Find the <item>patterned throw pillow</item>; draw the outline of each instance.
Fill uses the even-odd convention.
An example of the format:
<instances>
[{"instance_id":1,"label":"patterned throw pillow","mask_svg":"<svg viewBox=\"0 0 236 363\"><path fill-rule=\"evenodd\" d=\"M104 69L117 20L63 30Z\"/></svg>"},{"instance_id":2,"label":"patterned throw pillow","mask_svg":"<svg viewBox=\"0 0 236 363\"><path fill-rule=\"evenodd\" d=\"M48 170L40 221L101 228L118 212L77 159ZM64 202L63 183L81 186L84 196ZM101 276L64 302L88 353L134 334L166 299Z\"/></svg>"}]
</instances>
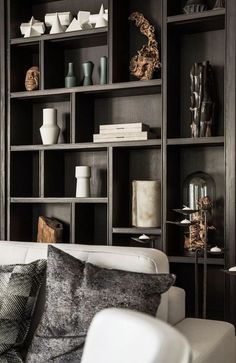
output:
<instances>
[{"instance_id":1,"label":"patterned throw pillow","mask_svg":"<svg viewBox=\"0 0 236 363\"><path fill-rule=\"evenodd\" d=\"M16 363L21 362L21 359L16 350L23 344L28 332L32 315L36 301L38 292L45 272L46 264L46 260L38 260L28 264L6 265L0 266L0 363Z\"/></svg>"},{"instance_id":2,"label":"patterned throw pillow","mask_svg":"<svg viewBox=\"0 0 236 363\"><path fill-rule=\"evenodd\" d=\"M102 268L89 263L85 263L66 253L52 246L48 246L49 252L47 270L46 293L46 299L45 310L41 321L35 334L26 359L26 363L42 363L46 362L61 363L79 363L81 360L82 353L87 331L92 319L97 312L108 307L120 307L134 309L155 316L158 307L161 299L161 294L167 291L175 280L175 276L168 274L148 274Z\"/></svg>"}]
</instances>

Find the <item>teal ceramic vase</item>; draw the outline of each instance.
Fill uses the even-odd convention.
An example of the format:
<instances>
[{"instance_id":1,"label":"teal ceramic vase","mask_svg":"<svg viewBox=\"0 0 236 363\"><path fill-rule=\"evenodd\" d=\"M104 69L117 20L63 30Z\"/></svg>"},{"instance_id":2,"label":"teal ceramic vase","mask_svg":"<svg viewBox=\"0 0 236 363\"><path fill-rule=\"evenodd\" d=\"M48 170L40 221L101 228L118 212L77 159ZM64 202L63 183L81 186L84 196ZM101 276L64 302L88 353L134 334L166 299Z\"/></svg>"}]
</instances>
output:
<instances>
[{"instance_id":1,"label":"teal ceramic vase","mask_svg":"<svg viewBox=\"0 0 236 363\"><path fill-rule=\"evenodd\" d=\"M68 88L75 87L77 83L76 78L74 74L74 70L73 63L69 63L68 66L68 72L66 77L65 78L65 87Z\"/></svg>"},{"instance_id":2,"label":"teal ceramic vase","mask_svg":"<svg viewBox=\"0 0 236 363\"><path fill-rule=\"evenodd\" d=\"M100 59L100 84L103 85L108 83L107 76L107 58L106 56L102 56Z\"/></svg>"},{"instance_id":3,"label":"teal ceramic vase","mask_svg":"<svg viewBox=\"0 0 236 363\"><path fill-rule=\"evenodd\" d=\"M94 67L94 66L93 62L89 61L87 62L86 62L82 64L84 76L83 82L83 86L93 85L92 76L93 71Z\"/></svg>"}]
</instances>

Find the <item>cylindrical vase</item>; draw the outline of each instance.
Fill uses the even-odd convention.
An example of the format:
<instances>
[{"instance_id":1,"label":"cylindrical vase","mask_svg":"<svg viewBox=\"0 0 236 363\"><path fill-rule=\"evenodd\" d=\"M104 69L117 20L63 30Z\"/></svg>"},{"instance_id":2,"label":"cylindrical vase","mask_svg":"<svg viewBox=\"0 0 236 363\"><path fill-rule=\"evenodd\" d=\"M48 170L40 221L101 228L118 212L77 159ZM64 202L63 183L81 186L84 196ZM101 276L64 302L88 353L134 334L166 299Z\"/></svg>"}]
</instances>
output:
<instances>
[{"instance_id":1,"label":"cylindrical vase","mask_svg":"<svg viewBox=\"0 0 236 363\"><path fill-rule=\"evenodd\" d=\"M132 182L132 225L138 227L150 228L155 227L160 227L161 223L161 184L160 180L148 181L139 181L137 180Z\"/></svg>"},{"instance_id":2,"label":"cylindrical vase","mask_svg":"<svg viewBox=\"0 0 236 363\"><path fill-rule=\"evenodd\" d=\"M43 124L40 129L41 138L44 145L56 144L58 140L59 132L60 134L60 129L57 124L57 110L54 108L47 108L43 109Z\"/></svg>"},{"instance_id":3,"label":"cylindrical vase","mask_svg":"<svg viewBox=\"0 0 236 363\"><path fill-rule=\"evenodd\" d=\"M77 178L76 191L76 197L85 198L91 197L90 196L90 185L91 171L91 167L87 166L76 166L75 174L76 180Z\"/></svg>"},{"instance_id":4,"label":"cylindrical vase","mask_svg":"<svg viewBox=\"0 0 236 363\"><path fill-rule=\"evenodd\" d=\"M107 80L107 58L106 56L102 56L100 59L100 84L103 85L108 83Z\"/></svg>"}]
</instances>

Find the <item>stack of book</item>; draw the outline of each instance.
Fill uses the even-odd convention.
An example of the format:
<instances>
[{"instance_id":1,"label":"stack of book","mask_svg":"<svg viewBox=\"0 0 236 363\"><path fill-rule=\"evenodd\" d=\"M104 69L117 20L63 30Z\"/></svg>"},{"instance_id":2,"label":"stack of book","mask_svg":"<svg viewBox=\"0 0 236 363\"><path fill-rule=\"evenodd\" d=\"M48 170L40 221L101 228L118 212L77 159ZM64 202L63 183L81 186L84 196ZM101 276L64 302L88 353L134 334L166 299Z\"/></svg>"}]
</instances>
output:
<instances>
[{"instance_id":1,"label":"stack of book","mask_svg":"<svg viewBox=\"0 0 236 363\"><path fill-rule=\"evenodd\" d=\"M116 124L100 125L99 134L93 134L93 142L108 142L129 141L136 141L152 139L156 137L149 129L148 125L141 123L129 123L125 124Z\"/></svg>"}]
</instances>

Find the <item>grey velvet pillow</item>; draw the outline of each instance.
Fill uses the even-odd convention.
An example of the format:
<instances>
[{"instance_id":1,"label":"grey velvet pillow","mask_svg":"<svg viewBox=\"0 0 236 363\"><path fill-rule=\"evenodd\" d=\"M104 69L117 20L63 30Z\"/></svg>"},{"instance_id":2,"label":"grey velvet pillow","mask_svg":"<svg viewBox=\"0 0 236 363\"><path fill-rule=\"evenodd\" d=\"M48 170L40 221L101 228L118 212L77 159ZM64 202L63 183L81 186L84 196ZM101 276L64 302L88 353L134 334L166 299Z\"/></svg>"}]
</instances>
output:
<instances>
[{"instance_id":1,"label":"grey velvet pillow","mask_svg":"<svg viewBox=\"0 0 236 363\"><path fill-rule=\"evenodd\" d=\"M93 265L89 263L85 263L52 246L49 246L47 273L45 310L42 318L34 337L26 359L26 363L42 363L46 362L63 363L69 362L80 363L87 332L92 319L97 312L108 307L119 307L132 309L155 316L158 307L160 303L162 293L166 292L175 280L175 276L168 274L148 274L102 268Z\"/></svg>"},{"instance_id":2,"label":"grey velvet pillow","mask_svg":"<svg viewBox=\"0 0 236 363\"><path fill-rule=\"evenodd\" d=\"M0 363L17 363L22 362L21 357L17 350L22 346L26 338L29 328L38 293L44 274L46 266L46 260L39 260L28 264L6 265L0 266Z\"/></svg>"}]
</instances>

